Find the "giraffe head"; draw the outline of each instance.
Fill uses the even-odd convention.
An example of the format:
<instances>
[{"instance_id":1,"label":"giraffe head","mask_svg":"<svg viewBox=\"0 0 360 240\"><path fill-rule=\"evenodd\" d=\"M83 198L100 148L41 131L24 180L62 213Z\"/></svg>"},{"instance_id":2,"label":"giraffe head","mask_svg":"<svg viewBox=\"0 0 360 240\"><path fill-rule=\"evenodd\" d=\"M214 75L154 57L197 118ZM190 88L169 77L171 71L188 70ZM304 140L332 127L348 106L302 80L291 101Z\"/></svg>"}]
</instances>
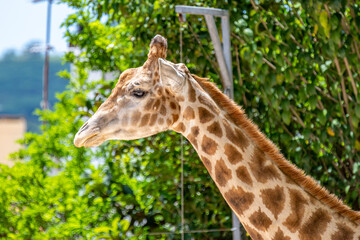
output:
<instances>
[{"instance_id":1,"label":"giraffe head","mask_svg":"<svg viewBox=\"0 0 360 240\"><path fill-rule=\"evenodd\" d=\"M140 67L126 70L120 76L119 80L108 99L102 104L96 112L78 131L74 139L75 146L80 147L90 147L97 146L107 140L113 139L120 140L131 140L150 136L169 129L178 120L180 112L180 107L175 100L181 90L189 74L187 69L184 64L174 64L165 60L167 47L167 42L165 38L157 34L151 42L147 61Z\"/></svg>"}]
</instances>

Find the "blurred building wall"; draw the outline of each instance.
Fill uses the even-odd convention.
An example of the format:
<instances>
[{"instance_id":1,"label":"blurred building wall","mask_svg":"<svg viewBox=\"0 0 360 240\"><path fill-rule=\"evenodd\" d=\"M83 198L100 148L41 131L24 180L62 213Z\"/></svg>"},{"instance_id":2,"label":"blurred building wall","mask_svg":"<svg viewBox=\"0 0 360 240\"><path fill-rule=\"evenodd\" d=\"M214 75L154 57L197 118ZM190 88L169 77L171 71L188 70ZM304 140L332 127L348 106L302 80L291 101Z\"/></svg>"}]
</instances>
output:
<instances>
[{"instance_id":1,"label":"blurred building wall","mask_svg":"<svg viewBox=\"0 0 360 240\"><path fill-rule=\"evenodd\" d=\"M9 160L9 154L14 152L20 149L21 145L15 142L23 137L26 131L26 121L24 117L18 116L0 116L0 163L11 166L15 163Z\"/></svg>"}]
</instances>

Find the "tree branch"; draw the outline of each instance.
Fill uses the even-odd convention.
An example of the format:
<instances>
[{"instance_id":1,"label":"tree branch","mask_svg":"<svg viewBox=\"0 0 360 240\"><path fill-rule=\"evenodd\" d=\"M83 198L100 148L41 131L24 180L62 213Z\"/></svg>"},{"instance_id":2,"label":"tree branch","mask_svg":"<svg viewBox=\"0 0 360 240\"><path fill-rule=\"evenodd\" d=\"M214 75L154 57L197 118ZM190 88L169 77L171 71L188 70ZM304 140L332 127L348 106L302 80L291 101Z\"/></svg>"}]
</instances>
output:
<instances>
[{"instance_id":1,"label":"tree branch","mask_svg":"<svg viewBox=\"0 0 360 240\"><path fill-rule=\"evenodd\" d=\"M347 121L345 113L343 107L341 103L341 98L339 90L338 92L338 97L340 105L341 111L345 122L347 125Z\"/></svg>"},{"instance_id":2,"label":"tree branch","mask_svg":"<svg viewBox=\"0 0 360 240\"><path fill-rule=\"evenodd\" d=\"M293 114L296 118L300 125L304 128L306 127L304 123L293 107L293 106L290 105L290 109Z\"/></svg>"},{"instance_id":3,"label":"tree branch","mask_svg":"<svg viewBox=\"0 0 360 240\"><path fill-rule=\"evenodd\" d=\"M341 79L341 89L344 100L347 113L349 117L349 123L351 131L354 132L354 129L352 123L352 119L349 108L348 97L346 93L346 91L344 79L341 73L341 71L340 67L339 62L336 56L335 57L334 62L337 70L338 72L338 74Z\"/></svg>"},{"instance_id":4,"label":"tree branch","mask_svg":"<svg viewBox=\"0 0 360 240\"><path fill-rule=\"evenodd\" d=\"M324 96L328 98L334 102L337 103L339 103L336 99L329 95L325 93L317 86L315 86L315 89ZM308 84L307 80L303 77L304 76L299 75L300 79L307 84Z\"/></svg>"},{"instance_id":5,"label":"tree branch","mask_svg":"<svg viewBox=\"0 0 360 240\"><path fill-rule=\"evenodd\" d=\"M358 98L357 96L358 94L355 82L353 78L352 73L349 66L347 58L345 56L344 61L345 65L349 76L351 80L351 84L355 95L356 102L358 102Z\"/></svg>"},{"instance_id":6,"label":"tree branch","mask_svg":"<svg viewBox=\"0 0 360 240\"><path fill-rule=\"evenodd\" d=\"M239 82L240 86L243 86L243 81L241 75L240 61L239 60L238 47L236 43L235 45L235 50L236 58L237 70L239 78ZM247 106L247 102L245 94L244 93L242 94L243 102L245 107Z\"/></svg>"},{"instance_id":7,"label":"tree branch","mask_svg":"<svg viewBox=\"0 0 360 240\"><path fill-rule=\"evenodd\" d=\"M274 70L276 70L276 66L275 66L269 61L265 58L263 56L263 61L268 65Z\"/></svg>"}]
</instances>

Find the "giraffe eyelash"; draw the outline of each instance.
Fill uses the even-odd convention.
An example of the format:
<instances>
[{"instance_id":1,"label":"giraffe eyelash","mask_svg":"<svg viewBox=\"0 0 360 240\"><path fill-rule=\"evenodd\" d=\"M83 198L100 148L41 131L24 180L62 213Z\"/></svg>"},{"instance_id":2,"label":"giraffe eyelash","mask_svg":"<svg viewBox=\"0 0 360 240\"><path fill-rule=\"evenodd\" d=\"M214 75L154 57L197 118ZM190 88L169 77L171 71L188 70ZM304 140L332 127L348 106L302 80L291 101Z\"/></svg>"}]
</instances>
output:
<instances>
[{"instance_id":1,"label":"giraffe eyelash","mask_svg":"<svg viewBox=\"0 0 360 240\"><path fill-rule=\"evenodd\" d=\"M131 94L133 96L137 98L141 98L147 95L148 92L141 89L136 89L132 91Z\"/></svg>"}]
</instances>

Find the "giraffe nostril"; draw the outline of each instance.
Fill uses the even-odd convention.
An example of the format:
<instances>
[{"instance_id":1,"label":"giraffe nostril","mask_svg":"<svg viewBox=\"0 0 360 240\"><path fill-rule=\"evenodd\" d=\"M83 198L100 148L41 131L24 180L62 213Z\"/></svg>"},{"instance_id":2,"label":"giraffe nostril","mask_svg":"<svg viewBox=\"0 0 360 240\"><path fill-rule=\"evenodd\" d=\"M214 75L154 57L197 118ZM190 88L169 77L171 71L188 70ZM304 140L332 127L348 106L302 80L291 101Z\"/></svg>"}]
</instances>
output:
<instances>
[{"instance_id":1,"label":"giraffe nostril","mask_svg":"<svg viewBox=\"0 0 360 240\"><path fill-rule=\"evenodd\" d=\"M88 127L88 122L87 122L80 128L79 132L81 132L87 129Z\"/></svg>"}]
</instances>

